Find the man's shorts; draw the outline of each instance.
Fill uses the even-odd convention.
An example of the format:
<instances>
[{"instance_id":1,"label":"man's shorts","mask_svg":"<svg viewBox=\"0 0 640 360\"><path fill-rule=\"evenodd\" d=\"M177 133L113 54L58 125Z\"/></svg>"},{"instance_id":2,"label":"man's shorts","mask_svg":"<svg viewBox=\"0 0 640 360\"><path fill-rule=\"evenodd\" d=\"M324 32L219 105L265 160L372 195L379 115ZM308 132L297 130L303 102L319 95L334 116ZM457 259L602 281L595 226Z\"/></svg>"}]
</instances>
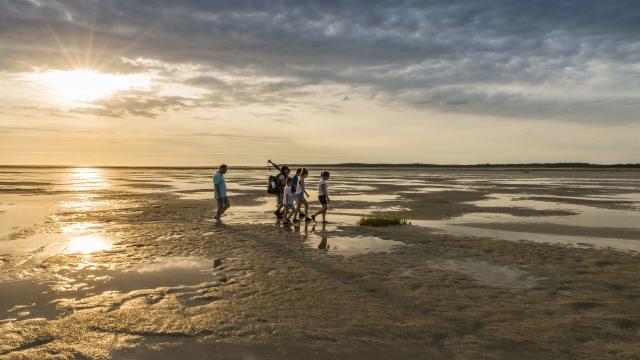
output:
<instances>
[{"instance_id":1,"label":"man's shorts","mask_svg":"<svg viewBox=\"0 0 640 360\"><path fill-rule=\"evenodd\" d=\"M282 205L283 203L283 194L279 193L277 195L276 193L277 203L278 205Z\"/></svg>"},{"instance_id":2,"label":"man's shorts","mask_svg":"<svg viewBox=\"0 0 640 360\"><path fill-rule=\"evenodd\" d=\"M304 194L296 194L296 201L298 202L302 202L304 199Z\"/></svg>"},{"instance_id":3,"label":"man's shorts","mask_svg":"<svg viewBox=\"0 0 640 360\"><path fill-rule=\"evenodd\" d=\"M294 210L294 204L290 203L288 204L286 204L285 207L287 210Z\"/></svg>"},{"instance_id":4,"label":"man's shorts","mask_svg":"<svg viewBox=\"0 0 640 360\"><path fill-rule=\"evenodd\" d=\"M318 196L319 200L322 205L326 205L328 203L327 201L327 197L323 195Z\"/></svg>"},{"instance_id":5,"label":"man's shorts","mask_svg":"<svg viewBox=\"0 0 640 360\"><path fill-rule=\"evenodd\" d=\"M222 198L218 198L216 199L218 206L224 205L228 207L230 204L228 197L224 197Z\"/></svg>"}]
</instances>

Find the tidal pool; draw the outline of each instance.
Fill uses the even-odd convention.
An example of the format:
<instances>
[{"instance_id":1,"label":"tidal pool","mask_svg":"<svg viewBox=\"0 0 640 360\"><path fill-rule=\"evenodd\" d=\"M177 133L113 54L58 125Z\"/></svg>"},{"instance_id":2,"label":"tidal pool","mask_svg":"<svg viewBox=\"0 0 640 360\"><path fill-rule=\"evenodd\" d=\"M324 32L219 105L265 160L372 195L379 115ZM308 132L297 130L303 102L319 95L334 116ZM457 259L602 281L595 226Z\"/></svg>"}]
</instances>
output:
<instances>
[{"instance_id":1,"label":"tidal pool","mask_svg":"<svg viewBox=\"0 0 640 360\"><path fill-rule=\"evenodd\" d=\"M331 253L348 256L377 252L390 252L394 247L407 245L400 241L388 240L371 236L340 236L321 234L310 234L305 242L307 246Z\"/></svg>"},{"instance_id":2,"label":"tidal pool","mask_svg":"<svg viewBox=\"0 0 640 360\"><path fill-rule=\"evenodd\" d=\"M135 265L128 269L118 270L107 266L91 265L76 267L65 267L58 270L52 277L43 279L34 278L12 281L0 282L0 321L39 317L50 318L56 317L64 311L55 305L63 300L68 301L75 299L81 299L111 291L126 293L134 290L191 286L215 280L212 272L214 265L213 259L189 257L157 257L152 262Z\"/></svg>"}]
</instances>

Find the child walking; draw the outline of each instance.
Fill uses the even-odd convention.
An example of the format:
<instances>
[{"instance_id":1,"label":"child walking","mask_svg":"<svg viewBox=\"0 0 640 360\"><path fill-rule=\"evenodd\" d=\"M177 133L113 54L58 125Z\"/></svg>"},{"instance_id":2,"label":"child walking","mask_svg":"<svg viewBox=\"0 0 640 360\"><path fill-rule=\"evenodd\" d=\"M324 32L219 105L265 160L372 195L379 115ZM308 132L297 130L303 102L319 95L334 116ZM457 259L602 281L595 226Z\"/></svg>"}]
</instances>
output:
<instances>
[{"instance_id":1,"label":"child walking","mask_svg":"<svg viewBox=\"0 0 640 360\"><path fill-rule=\"evenodd\" d=\"M319 188L318 192L319 194L318 198L323 208L310 217L316 223L316 216L322 214L322 223L328 223L326 220L326 215L328 208L328 204L330 200L328 194L328 181L331 174L327 171L323 171L321 174L321 179L319 184Z\"/></svg>"},{"instance_id":2,"label":"child walking","mask_svg":"<svg viewBox=\"0 0 640 360\"><path fill-rule=\"evenodd\" d=\"M294 176L294 184L297 177L297 185L295 190L296 208L294 213L292 217L294 222L299 222L298 217L305 216L305 222L311 221L311 218L308 217L308 201L304 198L309 196L305 187L305 179L308 175L308 170L305 168L301 169L297 169L300 171L299 175ZM304 213L300 212L302 204L304 207Z\"/></svg>"},{"instance_id":3,"label":"child walking","mask_svg":"<svg viewBox=\"0 0 640 360\"><path fill-rule=\"evenodd\" d=\"M290 225L291 223L289 220L293 213L294 207L294 194L292 190L292 186L293 180L292 178L286 178L286 185L284 189L284 196L283 200L284 208L284 212L283 216L284 218L283 225Z\"/></svg>"}]
</instances>

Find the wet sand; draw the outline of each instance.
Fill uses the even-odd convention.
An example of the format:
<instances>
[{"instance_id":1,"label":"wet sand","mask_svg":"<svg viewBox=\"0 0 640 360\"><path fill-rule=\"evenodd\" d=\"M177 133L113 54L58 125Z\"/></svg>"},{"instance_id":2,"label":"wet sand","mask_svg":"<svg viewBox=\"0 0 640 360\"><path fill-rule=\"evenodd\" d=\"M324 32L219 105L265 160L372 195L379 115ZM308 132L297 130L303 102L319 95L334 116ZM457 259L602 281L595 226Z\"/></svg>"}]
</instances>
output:
<instances>
[{"instance_id":1,"label":"wet sand","mask_svg":"<svg viewBox=\"0 0 640 360\"><path fill-rule=\"evenodd\" d=\"M6 185L48 194L43 198L20 194L33 202L53 200L51 213L17 226L3 225L0 249L0 358L34 358L147 359L185 357L261 358L358 359L606 359L637 358L640 345L640 254L615 245L617 241L639 241L636 221L639 174L628 172L614 183L600 179L604 173L564 172L543 175L547 182L516 172L491 176L474 173L401 173L405 185L398 186L398 174L355 173L335 177L332 224L283 227L268 216L273 204L261 188L261 177L229 178L232 205L225 227L212 226L213 203L206 192L207 175L178 173L160 182L157 175L107 173L81 178L68 184ZM586 245L578 241L563 244L483 237L473 233L487 228L568 237L605 237L607 246ZM622 207L522 199L528 182L535 195L546 185L549 195L570 193L582 199L601 195ZM362 228L354 225L360 214L383 213L407 216L414 225L383 228ZM14 216L21 199L11 189L0 203L1 216ZM129 186L147 176L150 183L171 184L173 191L153 186ZM601 225L592 219L607 220Z\"/></svg>"}]
</instances>

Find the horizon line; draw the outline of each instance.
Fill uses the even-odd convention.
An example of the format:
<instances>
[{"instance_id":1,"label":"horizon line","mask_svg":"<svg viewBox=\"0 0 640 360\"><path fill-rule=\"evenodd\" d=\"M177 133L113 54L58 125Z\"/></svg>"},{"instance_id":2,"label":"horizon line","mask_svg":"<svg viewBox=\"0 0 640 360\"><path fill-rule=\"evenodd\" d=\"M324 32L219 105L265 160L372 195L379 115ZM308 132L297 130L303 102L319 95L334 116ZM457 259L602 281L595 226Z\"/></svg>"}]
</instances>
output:
<instances>
[{"instance_id":1,"label":"horizon line","mask_svg":"<svg viewBox=\"0 0 640 360\"><path fill-rule=\"evenodd\" d=\"M487 163L465 164L447 164L425 163L414 162L412 163L375 163L353 162L346 162L342 163L316 163L308 164L296 163L286 164L290 167L358 167L417 168L528 168L526 167L535 168L640 168L640 162L630 163L611 163L607 164L599 163L577 162L541 162L519 163ZM24 164L0 164L0 168L145 168L168 169L200 169L215 168L219 165L74 165L64 164L46 165ZM270 167L267 165L239 165L227 164L231 167L242 168L255 168Z\"/></svg>"}]
</instances>

